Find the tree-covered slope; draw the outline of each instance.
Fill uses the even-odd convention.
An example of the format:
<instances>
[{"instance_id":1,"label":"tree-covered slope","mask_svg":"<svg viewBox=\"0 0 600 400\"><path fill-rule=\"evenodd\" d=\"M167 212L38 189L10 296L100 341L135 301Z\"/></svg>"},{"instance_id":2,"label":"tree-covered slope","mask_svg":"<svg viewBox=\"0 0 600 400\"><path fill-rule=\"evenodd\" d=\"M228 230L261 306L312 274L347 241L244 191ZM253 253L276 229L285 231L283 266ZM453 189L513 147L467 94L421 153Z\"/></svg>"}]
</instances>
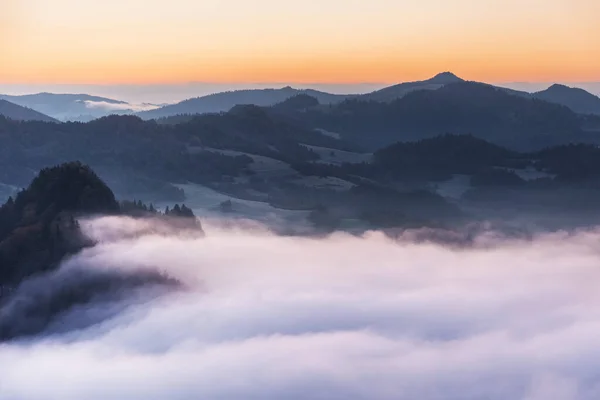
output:
<instances>
[{"instance_id":1,"label":"tree-covered slope","mask_svg":"<svg viewBox=\"0 0 600 400\"><path fill-rule=\"evenodd\" d=\"M13 120L20 121L34 121L53 122L57 122L56 120L46 115L29 108L24 107L10 102L5 100L0 99L0 115Z\"/></svg>"}]
</instances>

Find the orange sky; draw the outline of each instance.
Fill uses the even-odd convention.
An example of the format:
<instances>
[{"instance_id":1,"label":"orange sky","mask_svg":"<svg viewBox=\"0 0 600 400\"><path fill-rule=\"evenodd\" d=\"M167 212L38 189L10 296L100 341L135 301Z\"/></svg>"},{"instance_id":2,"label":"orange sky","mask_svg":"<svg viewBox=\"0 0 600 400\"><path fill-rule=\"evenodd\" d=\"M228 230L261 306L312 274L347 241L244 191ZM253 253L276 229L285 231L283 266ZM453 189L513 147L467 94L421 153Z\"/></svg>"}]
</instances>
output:
<instances>
[{"instance_id":1,"label":"orange sky","mask_svg":"<svg viewBox=\"0 0 600 400\"><path fill-rule=\"evenodd\" d=\"M0 66L0 83L168 83L198 81L211 82L294 82L302 83L337 82L393 82L422 79L448 69L465 78L492 82L513 81L600 81L600 0L586 0L310 0L291 2L280 0L169 0L0 0L0 48L3 54Z\"/></svg>"}]
</instances>

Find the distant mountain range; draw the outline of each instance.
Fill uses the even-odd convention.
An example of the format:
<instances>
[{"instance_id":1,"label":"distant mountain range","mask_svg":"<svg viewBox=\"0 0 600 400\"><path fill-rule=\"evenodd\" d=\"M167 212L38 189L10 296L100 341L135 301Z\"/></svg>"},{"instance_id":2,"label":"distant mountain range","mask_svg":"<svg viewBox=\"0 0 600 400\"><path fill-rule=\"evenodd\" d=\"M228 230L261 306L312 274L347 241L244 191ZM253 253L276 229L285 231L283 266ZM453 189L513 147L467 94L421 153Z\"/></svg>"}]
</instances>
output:
<instances>
[{"instance_id":1,"label":"distant mountain range","mask_svg":"<svg viewBox=\"0 0 600 400\"><path fill-rule=\"evenodd\" d=\"M350 97L346 95L339 95L308 89L295 89L291 87L285 87L280 89L268 89L246 90L235 91L218 93L202 97L185 100L179 103L159 108L154 110L138 113L137 115L144 119L155 119L185 114L199 114L225 112L237 105L248 104L260 106L271 106L301 94L305 94L315 98L322 104L331 104L338 103Z\"/></svg>"},{"instance_id":2,"label":"distant mountain range","mask_svg":"<svg viewBox=\"0 0 600 400\"><path fill-rule=\"evenodd\" d=\"M41 93L35 94L18 96L0 95L0 99L5 100L18 105L32 109L61 121L72 121L85 122L113 114L131 114L139 111L158 107L150 104L135 105L122 101L101 97L84 94L64 94Z\"/></svg>"},{"instance_id":3,"label":"distant mountain range","mask_svg":"<svg viewBox=\"0 0 600 400\"><path fill-rule=\"evenodd\" d=\"M0 117L0 183L4 183L4 193L10 193L31 179L31 173L45 166L76 159L92 165L120 196L131 198L151 198L155 201L182 201L184 193L176 184L210 184L221 190L237 190L236 182L247 181L266 196L277 196L277 188L299 177L289 169L299 164L330 162L340 165L349 162L361 163L369 157L365 155L396 143L423 140L448 133L456 135L467 134L513 151L531 152L554 146L576 143L600 144L600 116L582 116L564 106L519 95L486 84L459 81L447 84L436 90L415 90L396 100L388 102L365 101L355 98L325 106L309 94L301 94L270 107L239 105L227 112L172 117L154 121L145 121L135 116L108 116L86 123L24 123ZM265 185L265 178L274 185Z\"/></svg>"},{"instance_id":4,"label":"distant mountain range","mask_svg":"<svg viewBox=\"0 0 600 400\"><path fill-rule=\"evenodd\" d=\"M573 141L588 141L594 139L582 129L583 118L565 106L518 95L490 85L472 82L460 81L442 86L436 90L417 90L391 102L365 102L360 98L352 99L326 109L314 107L300 113L289 113L299 123L339 134L342 138L372 150L400 141L418 140L446 133L469 134L506 147L527 151Z\"/></svg>"},{"instance_id":5,"label":"distant mountain range","mask_svg":"<svg viewBox=\"0 0 600 400\"><path fill-rule=\"evenodd\" d=\"M428 80L403 83L391 86L366 94L353 94L341 95L310 89L297 89L293 88L242 90L217 93L206 96L185 100L179 103L161 106L150 104L137 105L113 99L82 94L58 94L44 93L21 96L12 96L0 95L0 99L40 112L58 120L87 122L94 119L113 114L134 114L145 120L165 118L181 115L189 115L226 112L238 105L250 104L263 107L269 107L283 102L291 98L301 95L309 96L316 99L321 105L334 105L349 100L357 100L365 102L379 102L388 103L400 99L413 92L437 90L447 85L466 81L450 72L443 72ZM600 115L600 98L582 89L569 87L562 85L553 85L546 90L532 93L488 85L513 95L541 100L566 106L576 113Z\"/></svg>"},{"instance_id":6,"label":"distant mountain range","mask_svg":"<svg viewBox=\"0 0 600 400\"><path fill-rule=\"evenodd\" d=\"M419 90L435 90L452 83L463 82L464 80L449 72L445 72L439 74L432 78L424 81L409 82L391 86L365 95L357 96L360 100L384 102L388 102L396 100L403 97L408 93Z\"/></svg>"},{"instance_id":7,"label":"distant mountain range","mask_svg":"<svg viewBox=\"0 0 600 400\"><path fill-rule=\"evenodd\" d=\"M244 104L249 104L266 107L275 105L293 97L301 95L307 95L316 99L323 105L337 104L349 99L357 99L368 101L388 102L402 97L408 93L419 90L433 90L438 89L449 83L464 81L448 71L437 75L429 80L405 83L396 85L363 95L352 94L344 95L338 95L310 89L296 89L288 86L280 89L268 89L246 90L224 92L187 100L151 111L136 114L144 119L155 119L187 114L199 114L225 112L237 105Z\"/></svg>"},{"instance_id":8,"label":"distant mountain range","mask_svg":"<svg viewBox=\"0 0 600 400\"><path fill-rule=\"evenodd\" d=\"M14 120L21 121L32 121L55 122L59 122L54 119L48 116L29 108L18 105L5 100L0 99L0 115Z\"/></svg>"},{"instance_id":9,"label":"distant mountain range","mask_svg":"<svg viewBox=\"0 0 600 400\"><path fill-rule=\"evenodd\" d=\"M370 93L359 95L354 94L344 95L337 95L309 89L296 89L289 87L278 89L264 89L235 91L219 93L192 99L146 112L136 114L144 119L154 119L170 117L177 115L213 113L224 112L239 104L251 104L259 106L271 106L300 95L308 95L318 100L320 104L325 105L338 104L347 100L371 101L376 102L391 102L402 98L408 94L416 91L431 90L436 90L450 84L466 82L451 72L443 72L428 80L403 83L384 88ZM600 98L582 89L568 87L561 85L554 85L544 91L532 93L488 85L510 94L523 97L534 98L569 107L575 112L585 114L595 114L600 115Z\"/></svg>"}]
</instances>

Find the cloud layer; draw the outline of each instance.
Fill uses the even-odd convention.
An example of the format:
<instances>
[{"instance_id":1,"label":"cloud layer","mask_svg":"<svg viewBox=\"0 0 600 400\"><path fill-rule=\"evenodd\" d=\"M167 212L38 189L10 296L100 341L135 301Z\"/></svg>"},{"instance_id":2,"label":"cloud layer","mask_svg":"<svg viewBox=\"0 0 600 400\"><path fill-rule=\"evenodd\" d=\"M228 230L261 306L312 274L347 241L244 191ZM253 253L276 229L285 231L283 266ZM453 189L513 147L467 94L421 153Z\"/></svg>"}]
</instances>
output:
<instances>
[{"instance_id":1,"label":"cloud layer","mask_svg":"<svg viewBox=\"0 0 600 400\"><path fill-rule=\"evenodd\" d=\"M120 111L124 112L126 111L137 112L153 110L160 107L152 104L143 103L145 104L117 103L113 103L102 101L93 101L87 100L84 101L86 108L91 109L96 109L103 110L109 112L113 111L115 112Z\"/></svg>"},{"instance_id":2,"label":"cloud layer","mask_svg":"<svg viewBox=\"0 0 600 400\"><path fill-rule=\"evenodd\" d=\"M394 242L375 232L361 238L338 234L326 239L281 237L262 231L208 226L206 238L176 236L150 233L147 223L111 218L89 221L85 225L102 244L69 260L63 268L128 272L144 269L162 271L185 283L185 289L169 294L151 294L96 326L0 345L0 397L4 400L147 399L418 399L563 400L600 398L600 290L600 233L555 234L524 241L496 241L488 235L470 249L450 249L431 243ZM74 310L62 318L63 327L94 313L94 306Z\"/></svg>"}]
</instances>

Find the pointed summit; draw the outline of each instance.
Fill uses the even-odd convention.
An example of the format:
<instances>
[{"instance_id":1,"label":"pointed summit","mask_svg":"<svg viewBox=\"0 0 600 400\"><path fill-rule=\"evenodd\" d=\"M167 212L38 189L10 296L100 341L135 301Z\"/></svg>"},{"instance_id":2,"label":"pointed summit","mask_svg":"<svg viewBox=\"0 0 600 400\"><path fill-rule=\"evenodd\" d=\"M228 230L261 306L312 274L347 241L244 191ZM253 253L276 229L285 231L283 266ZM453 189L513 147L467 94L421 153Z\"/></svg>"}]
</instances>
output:
<instances>
[{"instance_id":1,"label":"pointed summit","mask_svg":"<svg viewBox=\"0 0 600 400\"><path fill-rule=\"evenodd\" d=\"M577 90L577 88L572 88L568 86L561 84L555 83L546 89L545 92L566 92L574 90Z\"/></svg>"},{"instance_id":2,"label":"pointed summit","mask_svg":"<svg viewBox=\"0 0 600 400\"><path fill-rule=\"evenodd\" d=\"M451 72L443 72L436 75L428 81L431 83L443 84L447 84L459 82L462 82L463 80Z\"/></svg>"},{"instance_id":3,"label":"pointed summit","mask_svg":"<svg viewBox=\"0 0 600 400\"><path fill-rule=\"evenodd\" d=\"M396 100L403 97L408 93L419 90L435 90L448 84L463 82L465 81L450 72L443 72L430 79L422 81L408 82L398 84L361 96L362 99L387 102Z\"/></svg>"}]
</instances>

